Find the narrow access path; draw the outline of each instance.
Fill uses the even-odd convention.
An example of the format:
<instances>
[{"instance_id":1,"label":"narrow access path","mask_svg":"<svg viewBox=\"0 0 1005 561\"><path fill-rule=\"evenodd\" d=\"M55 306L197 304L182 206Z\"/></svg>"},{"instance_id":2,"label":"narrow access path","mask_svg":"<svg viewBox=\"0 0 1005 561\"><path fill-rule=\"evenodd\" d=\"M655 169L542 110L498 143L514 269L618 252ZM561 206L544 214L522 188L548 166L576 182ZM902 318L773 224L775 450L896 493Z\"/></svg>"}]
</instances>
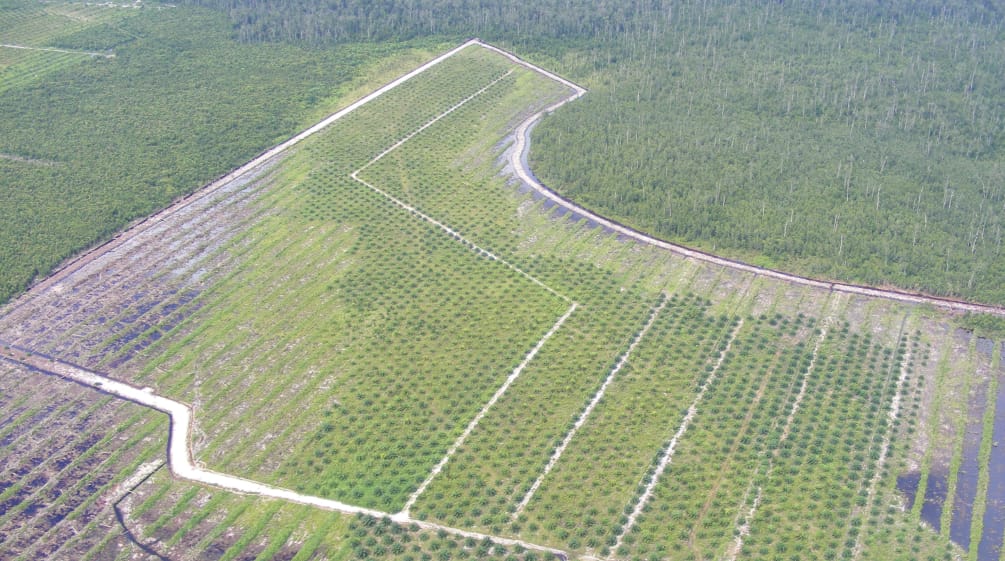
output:
<instances>
[{"instance_id":1,"label":"narrow access path","mask_svg":"<svg viewBox=\"0 0 1005 561\"><path fill-rule=\"evenodd\" d=\"M725 559L728 561L736 561L737 556L743 547L743 541L750 533L751 527L751 522L759 507L762 497L763 488L760 486L756 486L756 495L749 509L745 513L742 509L738 512L736 522L736 537L733 544L728 550ZM755 483L753 479L745 495L741 504L746 505L750 493Z\"/></svg>"},{"instance_id":2,"label":"narrow access path","mask_svg":"<svg viewBox=\"0 0 1005 561\"><path fill-rule=\"evenodd\" d=\"M804 399L810 376L813 371L818 360L820 349L825 340L839 307L839 296L835 295L829 306L830 312L821 323L820 333L814 346L810 361L802 376L800 388L790 411L787 417L779 443L784 442L790 433L792 424L803 399ZM775 450L777 455L778 449Z\"/></svg>"},{"instance_id":3,"label":"narrow access path","mask_svg":"<svg viewBox=\"0 0 1005 561\"><path fill-rule=\"evenodd\" d=\"M826 339L830 327L834 320L840 306L840 294L833 294L827 305L825 318L821 323L821 328L813 349L810 361L802 375L800 387L785 422L778 444L772 453L765 471L765 477L769 477L773 474L774 462L781 450L781 444L785 442L791 431L791 427L806 392L810 376L814 369L819 356L820 349ZM741 509L737 516L744 516L744 523L737 528L735 541L727 552L726 561L736 561L743 547L743 541L750 531L750 525L757 512L762 499L763 486L757 485L755 499L746 513ZM754 485L759 474L756 470L754 475L751 479L750 486ZM747 495L749 498L749 487Z\"/></svg>"},{"instance_id":4,"label":"narrow access path","mask_svg":"<svg viewBox=\"0 0 1005 561\"><path fill-rule=\"evenodd\" d=\"M590 415L605 394L608 387L628 361L631 354L648 332L661 312L667 306L668 300L663 294L663 299L656 308L652 310L648 319L642 329L631 342L627 350L619 359L592 399L580 415L561 443L555 450L548 463L517 506L511 516L511 520L516 520L533 497L543 481L561 458L565 450L581 427L585 424Z\"/></svg>"},{"instance_id":5,"label":"narrow access path","mask_svg":"<svg viewBox=\"0 0 1005 561\"><path fill-rule=\"evenodd\" d=\"M401 524L414 524L423 529L444 531L454 535L482 540L487 538L498 544L522 547L567 558L564 551L528 542L473 532L413 519L402 513L393 514L347 504L329 499L303 494L199 467L195 463L190 449L192 412L188 405L154 394L151 388L140 388L96 373L66 362L34 353L8 345L0 356L4 360L40 372L56 376L152 409L169 414L171 422L168 446L168 462L173 474L180 478L244 494L262 496L349 514L363 514L379 518L389 518Z\"/></svg>"},{"instance_id":6,"label":"narrow access path","mask_svg":"<svg viewBox=\"0 0 1005 561\"><path fill-rule=\"evenodd\" d=\"M509 70L491 81L477 91L458 102L430 120L417 129L405 136L377 155L350 175L355 179L356 175L382 159L387 155L401 146L428 128L482 94L504 79L513 74L514 70L509 68Z\"/></svg>"},{"instance_id":7,"label":"narrow access path","mask_svg":"<svg viewBox=\"0 0 1005 561\"><path fill-rule=\"evenodd\" d=\"M555 290L540 280L461 235L457 230L425 213L416 207L402 200L361 178L359 174L423 131L477 97L481 95L502 80L511 75L513 71L509 70L480 89L433 118L411 133L396 142L350 174L350 178L363 185L387 199L402 209L439 228L458 241L477 253L492 260L497 261L551 293L567 302L572 303L571 299Z\"/></svg>"},{"instance_id":8,"label":"narrow access path","mask_svg":"<svg viewBox=\"0 0 1005 561\"><path fill-rule=\"evenodd\" d=\"M907 343L905 353L901 361L899 374L895 386L888 413L888 426L881 443L875 472L869 483L865 508L869 508L874 504L889 452L892 439L897 430L896 422L900 415L901 399L901 393L910 371L910 365L913 353L913 347ZM852 551L852 560L861 559L864 543L865 531L861 531L856 535L855 545ZM905 326L907 322L906 315L901 324L900 333L901 341L905 338Z\"/></svg>"},{"instance_id":9,"label":"narrow access path","mask_svg":"<svg viewBox=\"0 0 1005 561\"><path fill-rule=\"evenodd\" d=\"M84 55L93 57L114 58L116 54L112 53L105 53L64 49L45 47L36 47L12 44L0 44L0 47L5 48L28 50L52 52Z\"/></svg>"},{"instance_id":10,"label":"narrow access path","mask_svg":"<svg viewBox=\"0 0 1005 561\"><path fill-rule=\"evenodd\" d=\"M12 154L0 153L0 159L5 160L29 164L48 166L53 166L60 165L63 163L52 160L38 159Z\"/></svg>"}]
</instances>

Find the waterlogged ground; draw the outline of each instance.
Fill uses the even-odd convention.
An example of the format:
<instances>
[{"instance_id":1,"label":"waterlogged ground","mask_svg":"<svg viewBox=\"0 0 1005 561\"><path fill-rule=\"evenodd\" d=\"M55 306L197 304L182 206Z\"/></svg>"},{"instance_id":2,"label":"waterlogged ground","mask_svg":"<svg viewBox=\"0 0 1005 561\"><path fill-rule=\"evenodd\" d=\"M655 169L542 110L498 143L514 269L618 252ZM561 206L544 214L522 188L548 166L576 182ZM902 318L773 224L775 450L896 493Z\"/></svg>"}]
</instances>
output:
<instances>
[{"instance_id":1,"label":"waterlogged ground","mask_svg":"<svg viewBox=\"0 0 1005 561\"><path fill-rule=\"evenodd\" d=\"M472 48L338 122L329 130L250 174L147 225L118 246L2 310L0 342L84 366L191 404L195 412L194 459L218 470L394 513L407 506L416 518L558 548L572 557L773 559L780 558L915 559L960 557L959 543L986 559L999 559L1005 504L1003 390L1000 344L954 330L951 317L938 310L791 284L679 257L618 235L536 197L497 172L502 140L529 115L571 94L569 88L483 48ZM4 361L0 365L0 558L124 559L505 558L541 559L539 553L225 492L174 479L163 465L167 417Z\"/></svg>"},{"instance_id":2,"label":"waterlogged ground","mask_svg":"<svg viewBox=\"0 0 1005 561\"><path fill-rule=\"evenodd\" d=\"M1005 502L1005 456L1000 449L1005 429L1005 370L1002 366L1002 344L958 329L952 333L946 346L971 375L951 380L945 377L940 380L943 391L935 406L925 412L932 419L940 419L938 426L929 425L936 437L926 449L917 469L897 476L897 489L904 494L906 509L919 513L922 521L968 551L975 552L979 561L1000 559L1005 525L1003 510Z\"/></svg>"}]
</instances>

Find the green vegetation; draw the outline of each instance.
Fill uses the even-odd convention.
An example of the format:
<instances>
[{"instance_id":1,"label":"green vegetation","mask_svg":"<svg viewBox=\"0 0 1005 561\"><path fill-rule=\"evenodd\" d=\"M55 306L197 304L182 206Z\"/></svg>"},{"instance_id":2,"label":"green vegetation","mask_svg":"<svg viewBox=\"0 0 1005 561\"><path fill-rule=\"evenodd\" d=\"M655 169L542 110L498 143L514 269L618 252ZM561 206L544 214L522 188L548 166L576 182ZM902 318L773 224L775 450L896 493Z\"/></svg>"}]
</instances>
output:
<instances>
[{"instance_id":1,"label":"green vegetation","mask_svg":"<svg viewBox=\"0 0 1005 561\"><path fill-rule=\"evenodd\" d=\"M978 314L968 313L957 320L957 324L962 328L976 333L977 335L993 339L1005 339L1005 317L991 315L989 314Z\"/></svg>"},{"instance_id":2,"label":"green vegetation","mask_svg":"<svg viewBox=\"0 0 1005 561\"><path fill-rule=\"evenodd\" d=\"M790 3L716 1L691 3L650 0L608 3L584 1L446 3L438 0L347 3L320 11L301 1L272 2L195 1L227 12L241 40L321 44L422 36L479 36L517 46L521 52L539 57L590 88L592 94L538 126L532 155L535 170L545 183L587 206L656 235L716 253L801 274L957 296L993 303L1005 302L1003 240L1005 191L1001 148L1005 134L1001 12L987 3L969 2Z\"/></svg>"},{"instance_id":3,"label":"green vegetation","mask_svg":"<svg viewBox=\"0 0 1005 561\"><path fill-rule=\"evenodd\" d=\"M336 4L320 5L310 0L259 1L255 0L186 0L186 4L210 7L228 13L237 37L248 42L284 42L319 45L361 41L392 41L436 35L458 38L475 35L487 38L504 38L535 44L547 43L560 50L585 38L610 37L635 27L646 18L658 18L666 8L660 0L649 0L618 2L597 2L593 0L539 0L531 4L518 0L446 2L442 0L391 0L380 2L361 0L342 0Z\"/></svg>"},{"instance_id":4,"label":"green vegetation","mask_svg":"<svg viewBox=\"0 0 1005 561\"><path fill-rule=\"evenodd\" d=\"M1005 298L1000 279L1005 275L1002 146L1005 135L1002 57L995 54L1002 38L999 15L983 21L955 12L931 14L924 10L849 9L847 14L826 14L804 3L797 6L714 2L680 9L650 37L634 37L611 47L595 49L588 61L617 56L618 63L592 72L585 63L575 68L587 76L591 94L545 122L535 131L534 166L541 179L577 201L655 234L721 254L756 261L801 274L913 289L1001 303Z\"/></svg>"},{"instance_id":5,"label":"green vegetation","mask_svg":"<svg viewBox=\"0 0 1005 561\"><path fill-rule=\"evenodd\" d=\"M86 61L113 55L112 49L135 38L119 28L126 19L138 14L140 10L74 3L5 2L0 5L0 41L4 46L0 48L0 93L43 80L46 75L68 68L76 67Z\"/></svg>"},{"instance_id":6,"label":"green vegetation","mask_svg":"<svg viewBox=\"0 0 1005 561\"><path fill-rule=\"evenodd\" d=\"M527 550L520 546L505 546L488 539L460 538L441 531L436 532L420 531L417 525L405 526L393 523L388 519L360 515L349 523L350 537L347 543L351 549L353 559L399 559L403 561L412 561L436 559L443 561L454 559L505 559L509 561L536 561L552 557L540 552Z\"/></svg>"},{"instance_id":7,"label":"green vegetation","mask_svg":"<svg viewBox=\"0 0 1005 561\"><path fill-rule=\"evenodd\" d=\"M493 175L499 137L534 109L567 94L558 85L475 46L358 109L303 145L271 172L247 214L249 225L217 251L232 256L227 274L194 299L195 311L155 341L107 339L108 356L127 357L137 347L142 381L198 406L197 422L206 436L198 457L213 468L392 513L399 511L426 478L432 478L409 511L416 518L557 547L577 554L682 558L726 555L741 528L748 540L744 554L771 558L783 536L790 549L810 535L815 552L853 555L873 495L890 491L873 489L882 444L892 429L886 416L900 371L897 331L880 339L840 321L846 296L825 302L820 296L767 296L736 289L749 283L712 270L657 263L655 253L549 217ZM437 475L431 471L530 350L570 306L565 296L579 305L484 416ZM360 535L348 544L357 557L423 558L411 545ZM148 521L153 530L165 524L165 513L198 509L191 493L177 493ZM241 528L262 528L271 508L231 514ZM625 362L587 417L584 410L623 358ZM544 470L580 418L584 422L546 475ZM442 543L434 555L463 555ZM682 431L684 415L695 406L694 420ZM824 337L819 315L832 314ZM123 308L116 323L136 316ZM199 522L176 531L198 532ZM670 442L682 432L670 459ZM665 458L669 471L656 475Z\"/></svg>"},{"instance_id":8,"label":"green vegetation","mask_svg":"<svg viewBox=\"0 0 1005 561\"><path fill-rule=\"evenodd\" d=\"M590 273L595 284L582 292L582 296L595 295L562 327L562 336L551 341L487 416L412 509L415 516L464 527L474 527L494 533L518 529L510 526L517 506L528 493L555 450L581 416L586 405L614 367L617 357L624 354L631 339L645 321L649 306L653 305L637 287L619 293L614 278ZM534 428L514 431L512 427L529 424ZM595 298L604 294L618 294L611 298Z\"/></svg>"},{"instance_id":9,"label":"green vegetation","mask_svg":"<svg viewBox=\"0 0 1005 561\"><path fill-rule=\"evenodd\" d=\"M464 111L485 113L494 127L507 122L537 99L559 94L561 88L497 55L475 48L471 54L444 62L339 121L290 159L259 205L272 211L244 234L238 245L247 249L241 267L203 299L204 311L196 315L197 329L183 337L166 339L161 347L171 359L159 383L182 397L198 386L206 425L221 428L208 451L223 468L244 457L255 477L314 494L391 511L399 510L469 422L571 304L522 273L461 243L434 224L418 219L348 175L394 142L490 84ZM408 145L359 176L393 192L401 189L384 178L384 161L413 168L416 185L449 189L458 178L446 175L458 149L445 138L467 143L480 140L482 122L459 110L455 121L443 119ZM232 406L238 398L259 414L287 417L286 434L270 444L290 451L281 468L253 466L268 456L250 452L273 427L264 425L250 434L239 434L248 410ZM248 384L241 372L267 377L268 383ZM436 144L444 158L431 157L426 143ZM408 164L412 149L423 151L425 158ZM468 130L454 123L473 123L479 126ZM419 169L440 177L432 183ZM247 333L278 335L248 338Z\"/></svg>"},{"instance_id":10,"label":"green vegetation","mask_svg":"<svg viewBox=\"0 0 1005 561\"><path fill-rule=\"evenodd\" d=\"M358 85L357 76L383 58L403 51L404 45L349 45L327 50L282 46L242 45L230 39L224 18L210 11L149 6L139 9L55 3L6 2L0 9L0 35L5 43L111 52L114 58L0 47L0 218L0 301L4 301L81 249L112 235L131 220L148 214L235 167L344 103L340 97Z\"/></svg>"}]
</instances>

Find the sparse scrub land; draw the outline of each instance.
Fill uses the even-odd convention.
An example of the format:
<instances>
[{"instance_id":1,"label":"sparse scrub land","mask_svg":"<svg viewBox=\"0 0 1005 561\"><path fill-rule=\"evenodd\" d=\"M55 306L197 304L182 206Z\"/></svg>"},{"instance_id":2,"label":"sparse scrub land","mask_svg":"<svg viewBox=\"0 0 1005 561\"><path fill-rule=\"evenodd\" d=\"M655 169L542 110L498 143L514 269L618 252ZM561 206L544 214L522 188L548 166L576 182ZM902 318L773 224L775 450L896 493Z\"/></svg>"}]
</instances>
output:
<instances>
[{"instance_id":1,"label":"sparse scrub land","mask_svg":"<svg viewBox=\"0 0 1005 561\"><path fill-rule=\"evenodd\" d=\"M965 376L984 379L1001 373L1000 345L958 342L948 312L797 286L668 254L555 211L497 171L516 124L572 93L564 86L483 47L473 44L363 105L257 169L127 235L120 245L6 307L0 320L0 357L10 357L8 345L84 366L191 405L193 460L213 470L381 511L388 516L349 515L185 482L158 467L166 444L167 418L5 359L0 366L1 556L101 559L142 555L172 559L506 559L538 561L552 556L537 545L574 557L613 559L954 559L961 554L947 539L919 524L922 507L903 503L897 481L915 469L926 483L938 462L950 463L969 418L981 426L977 479L984 525L972 525L973 541L1000 546L995 443L1000 431L984 408L969 412ZM972 349L972 362L957 361L960 346ZM1004 385L987 382L987 399Z\"/></svg>"}]
</instances>

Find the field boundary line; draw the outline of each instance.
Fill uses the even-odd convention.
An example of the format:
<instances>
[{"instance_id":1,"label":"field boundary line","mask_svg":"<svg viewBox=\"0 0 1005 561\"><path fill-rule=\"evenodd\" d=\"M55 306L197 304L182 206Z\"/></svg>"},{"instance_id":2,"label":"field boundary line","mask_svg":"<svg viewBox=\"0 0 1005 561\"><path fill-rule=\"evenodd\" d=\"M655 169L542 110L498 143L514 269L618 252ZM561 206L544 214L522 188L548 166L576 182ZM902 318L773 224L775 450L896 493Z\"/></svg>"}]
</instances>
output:
<instances>
[{"instance_id":1,"label":"field boundary line","mask_svg":"<svg viewBox=\"0 0 1005 561\"><path fill-rule=\"evenodd\" d=\"M803 399L804 399L810 376L814 369L818 359L820 349L825 340L839 305L838 298L834 298L829 305L829 313L825 319L821 322L821 329L813 350L810 361L802 376L800 388L793 403L790 411L786 418L786 422L778 443L784 442L790 433L791 427Z\"/></svg>"},{"instance_id":2,"label":"field boundary line","mask_svg":"<svg viewBox=\"0 0 1005 561\"><path fill-rule=\"evenodd\" d=\"M624 536L632 529L647 503L654 493L655 489L667 467L671 464L677 446L685 434L693 418L697 415L698 407L709 387L711 387L718 378L720 367L731 349L732 345L744 324L744 319L741 317L733 329L712 370L705 380L689 407L676 432L670 440L650 480L641 496L619 532L615 545L610 549L615 552L623 543Z\"/></svg>"},{"instance_id":3,"label":"field boundary line","mask_svg":"<svg viewBox=\"0 0 1005 561\"><path fill-rule=\"evenodd\" d=\"M507 77L513 74L514 70L511 68L506 72L491 81L483 87L442 112L380 153L361 167L350 174L350 176L357 180L356 175L360 173L383 158L385 156L401 146L431 126L482 94L493 86Z\"/></svg>"},{"instance_id":4,"label":"field boundary line","mask_svg":"<svg viewBox=\"0 0 1005 561\"><path fill-rule=\"evenodd\" d=\"M725 559L729 561L735 561L743 545L744 538L750 534L751 527L751 523L759 507L762 497L763 487L756 485L756 494L745 515L742 506L748 504L750 493L755 487L756 478L761 466L759 466L750 482L741 502L741 508L734 519L735 530L736 536L733 545L727 551Z\"/></svg>"},{"instance_id":5,"label":"field boundary line","mask_svg":"<svg viewBox=\"0 0 1005 561\"><path fill-rule=\"evenodd\" d=\"M581 427L585 424L593 410L604 396L608 387L614 380L617 374L627 363L631 354L652 327L660 313L670 301L663 294L663 298L658 306L651 310L650 316L640 331L631 342L627 350L621 356L592 399L583 411L560 445L555 450L546 466L519 503L511 516L511 520L515 520L529 503L544 480L560 459L565 450Z\"/></svg>"},{"instance_id":6,"label":"field boundary line","mask_svg":"<svg viewBox=\"0 0 1005 561\"><path fill-rule=\"evenodd\" d=\"M352 178L387 199L400 208L439 228L473 251L491 260L499 262L554 295L569 303L574 303L569 297L560 293L535 277L489 251L472 242L451 227L426 214L417 208L397 198L383 190L357 177Z\"/></svg>"},{"instance_id":7,"label":"field boundary line","mask_svg":"<svg viewBox=\"0 0 1005 561\"><path fill-rule=\"evenodd\" d=\"M5 48L27 50L73 54L95 57L112 58L116 56L114 53L105 53L86 51L82 51L49 47L37 47L22 45L0 43L0 48Z\"/></svg>"},{"instance_id":8,"label":"field boundary line","mask_svg":"<svg viewBox=\"0 0 1005 561\"><path fill-rule=\"evenodd\" d=\"M102 375L63 361L8 345L10 350L0 358L33 371L44 373L168 414L170 419L168 446L168 458L172 473L179 478L241 494L271 498L348 514L361 514L379 518L388 518L403 524L413 524L427 530L441 530L457 536L491 540L497 544L518 546L566 557L565 551L529 542L470 531L410 518L402 513L393 514L309 495L198 467L194 461L190 445L192 426L192 410L188 405L153 393L152 388L140 388ZM574 304L562 321L576 308ZM558 329L556 325L549 334ZM536 349L543 345L541 341Z\"/></svg>"},{"instance_id":9,"label":"field boundary line","mask_svg":"<svg viewBox=\"0 0 1005 561\"><path fill-rule=\"evenodd\" d=\"M491 88L496 84L513 73L511 69L502 75L494 79L480 89L433 118L386 149L358 169L349 174L349 177L389 200L397 206L427 222L436 226L461 243L477 253L502 264L533 282L564 301L575 304L570 298L560 293L535 277L468 239L455 229L425 213L418 208L398 198L384 190L359 177L360 173L423 131Z\"/></svg>"},{"instance_id":10,"label":"field boundary line","mask_svg":"<svg viewBox=\"0 0 1005 561\"><path fill-rule=\"evenodd\" d=\"M503 384L469 424L440 461L433 469L430 474L409 498L401 511L395 515L395 519L407 519L411 508L432 481L442 470L454 454L463 444L489 410L506 391L533 359L544 345L564 323L578 307L577 302L572 302L571 306L565 313L537 343L533 349L526 355L524 360L517 366Z\"/></svg>"}]
</instances>

